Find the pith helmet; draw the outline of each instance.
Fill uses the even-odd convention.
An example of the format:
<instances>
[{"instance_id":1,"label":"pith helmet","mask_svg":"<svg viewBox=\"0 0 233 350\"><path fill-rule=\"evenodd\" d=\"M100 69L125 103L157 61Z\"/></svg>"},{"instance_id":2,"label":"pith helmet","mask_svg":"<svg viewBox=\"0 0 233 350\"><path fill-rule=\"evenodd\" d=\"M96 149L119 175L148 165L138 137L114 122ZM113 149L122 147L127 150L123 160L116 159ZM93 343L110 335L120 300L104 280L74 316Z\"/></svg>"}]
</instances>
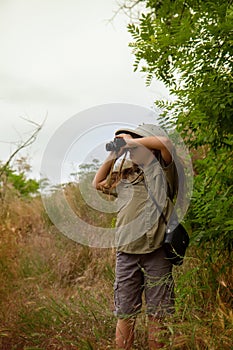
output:
<instances>
[{"instance_id":1,"label":"pith helmet","mask_svg":"<svg viewBox=\"0 0 233 350\"><path fill-rule=\"evenodd\" d=\"M143 125L139 125L136 129L127 129L129 128L124 129L120 129L115 132L115 135L118 135L122 133L127 133L133 136L139 136L143 137L152 136L167 136L166 132L159 126L152 124L141 124Z\"/></svg>"}]
</instances>

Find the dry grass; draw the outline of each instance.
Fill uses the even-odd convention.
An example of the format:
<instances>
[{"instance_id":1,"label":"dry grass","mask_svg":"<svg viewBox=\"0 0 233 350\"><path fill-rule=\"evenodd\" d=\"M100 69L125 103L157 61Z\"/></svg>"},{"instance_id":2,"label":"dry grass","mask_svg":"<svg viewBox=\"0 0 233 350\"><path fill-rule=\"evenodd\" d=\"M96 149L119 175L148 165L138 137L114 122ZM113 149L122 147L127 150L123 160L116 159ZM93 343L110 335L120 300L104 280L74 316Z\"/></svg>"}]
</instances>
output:
<instances>
[{"instance_id":1,"label":"dry grass","mask_svg":"<svg viewBox=\"0 0 233 350\"><path fill-rule=\"evenodd\" d=\"M51 350L90 349L115 349L113 344L115 323L113 312L114 251L102 249L91 249L71 241L58 232L46 218L40 199L23 200L10 192L1 206L0 241L0 350L14 350L47 349ZM231 306L233 285L232 272L232 264L226 260L208 265L199 258L187 258L184 266L175 270L177 302L177 313L168 325L168 349L190 349L227 350L231 349L233 315ZM134 350L147 349L146 316L142 313L139 317L137 323L135 345ZM195 255L190 248L189 255Z\"/></svg>"}]
</instances>

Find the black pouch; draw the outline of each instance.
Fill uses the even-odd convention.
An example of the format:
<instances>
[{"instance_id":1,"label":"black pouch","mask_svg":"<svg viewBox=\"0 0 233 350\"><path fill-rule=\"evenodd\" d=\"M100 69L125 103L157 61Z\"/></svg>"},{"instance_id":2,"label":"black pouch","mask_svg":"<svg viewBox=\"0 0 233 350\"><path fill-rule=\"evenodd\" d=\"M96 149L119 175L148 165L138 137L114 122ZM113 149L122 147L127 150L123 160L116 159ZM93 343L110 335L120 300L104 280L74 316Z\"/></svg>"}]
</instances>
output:
<instances>
[{"instance_id":1,"label":"black pouch","mask_svg":"<svg viewBox=\"0 0 233 350\"><path fill-rule=\"evenodd\" d=\"M182 265L186 250L189 244L189 236L186 230L183 225L179 223L175 223L175 224L167 226L164 239L164 247L168 258L171 262L172 264L177 265Z\"/></svg>"}]
</instances>

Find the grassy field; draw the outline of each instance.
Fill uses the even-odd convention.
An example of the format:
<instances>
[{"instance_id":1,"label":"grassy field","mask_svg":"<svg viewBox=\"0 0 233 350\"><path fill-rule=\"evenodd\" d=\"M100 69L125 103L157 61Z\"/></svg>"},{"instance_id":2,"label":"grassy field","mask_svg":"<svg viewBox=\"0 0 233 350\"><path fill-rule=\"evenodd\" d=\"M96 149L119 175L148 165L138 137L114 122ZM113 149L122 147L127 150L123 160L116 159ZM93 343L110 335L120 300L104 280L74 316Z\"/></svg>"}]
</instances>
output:
<instances>
[{"instance_id":1,"label":"grassy field","mask_svg":"<svg viewBox=\"0 0 233 350\"><path fill-rule=\"evenodd\" d=\"M78 349L82 350L93 349L114 349L115 318L113 314L113 289L115 252L111 249L92 249L78 244L66 238L50 223L44 211L40 198L23 199L10 192L1 204L0 243L0 350L60 349L65 350ZM232 349L233 329L232 293L233 287L232 262L226 254L208 263L202 258L209 253L205 251L198 251L191 247L188 252L184 265L174 269L176 285L176 314L168 325L167 349L192 349L227 350ZM143 312L137 319L135 349L147 350L147 339L146 318Z\"/></svg>"}]
</instances>

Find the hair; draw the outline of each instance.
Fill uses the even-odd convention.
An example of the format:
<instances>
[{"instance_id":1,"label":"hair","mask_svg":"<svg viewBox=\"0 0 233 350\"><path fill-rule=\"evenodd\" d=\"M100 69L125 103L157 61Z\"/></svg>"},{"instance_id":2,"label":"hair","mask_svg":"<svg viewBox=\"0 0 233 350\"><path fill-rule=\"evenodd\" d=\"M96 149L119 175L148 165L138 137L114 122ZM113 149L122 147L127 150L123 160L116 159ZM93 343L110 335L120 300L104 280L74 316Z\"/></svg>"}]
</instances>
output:
<instances>
[{"instance_id":1,"label":"hair","mask_svg":"<svg viewBox=\"0 0 233 350\"><path fill-rule=\"evenodd\" d=\"M126 157L125 156L122 160L122 161L118 170L113 171L113 167L111 170L108 176L106 184L103 186L102 187L102 191L105 193L111 193L111 190L115 188L120 182L123 179L127 179L132 175L139 170L139 166L133 163L131 164L133 165L123 168L123 166L125 162Z\"/></svg>"}]
</instances>

